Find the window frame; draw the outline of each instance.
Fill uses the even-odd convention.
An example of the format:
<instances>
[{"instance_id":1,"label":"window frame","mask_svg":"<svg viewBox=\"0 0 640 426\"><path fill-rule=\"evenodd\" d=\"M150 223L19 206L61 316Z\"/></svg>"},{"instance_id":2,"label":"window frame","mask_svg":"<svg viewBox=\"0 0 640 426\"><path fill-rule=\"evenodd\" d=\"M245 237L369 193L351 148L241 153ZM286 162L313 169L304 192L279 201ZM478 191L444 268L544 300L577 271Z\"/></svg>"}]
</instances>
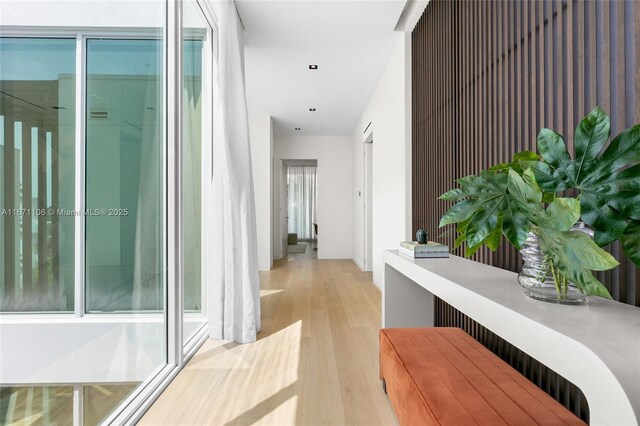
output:
<instances>
[{"instance_id":1,"label":"window frame","mask_svg":"<svg viewBox=\"0 0 640 426\"><path fill-rule=\"evenodd\" d=\"M103 424L135 424L208 338L208 327L206 311L206 288L201 289L203 323L191 337L183 341L184 308L183 304L184 278L182 253L183 247L182 184L182 47L183 37L181 1L165 0L166 14L163 34L164 88L163 98L164 116L163 152L165 161L163 166L165 218L164 251L165 260L164 291L164 317L166 336L166 363L160 366L146 381L142 383L104 420ZM75 208L80 211L85 206L86 140L86 82L87 39L146 39L159 37L158 31L142 29L115 30L105 29L0 26L0 36L11 38L41 38L76 39L75 91ZM123 320L156 316L158 314L102 313L86 313L85 286L86 265L85 260L85 218L78 214L74 220L74 312L12 312L0 313L0 325L15 323L36 324L56 322L98 321L105 319ZM218 27L217 18L210 5L202 0L192 0L206 26L203 48L203 67L212 73L202 81L203 103L203 116L211 116L216 75L215 67L218 49ZM211 176L212 165L210 140L213 136L212 126L202 121L202 176ZM74 425L82 424L82 395L75 385L74 390ZM202 206L206 205L208 196L202 184Z\"/></svg>"}]
</instances>

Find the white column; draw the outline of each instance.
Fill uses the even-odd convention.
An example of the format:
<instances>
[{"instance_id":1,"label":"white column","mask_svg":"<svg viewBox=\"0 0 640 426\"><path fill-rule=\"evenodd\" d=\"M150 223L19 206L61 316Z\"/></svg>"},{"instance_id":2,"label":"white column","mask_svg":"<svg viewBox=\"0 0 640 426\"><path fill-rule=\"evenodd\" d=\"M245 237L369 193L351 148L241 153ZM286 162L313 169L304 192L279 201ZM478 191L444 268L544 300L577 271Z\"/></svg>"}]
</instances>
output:
<instances>
[{"instance_id":1,"label":"white column","mask_svg":"<svg viewBox=\"0 0 640 426\"><path fill-rule=\"evenodd\" d=\"M255 197L258 246L258 261L260 270L267 271L271 269L273 264L273 159L274 154L273 145L273 134L272 121L270 115L251 116L249 120L251 151Z\"/></svg>"}]
</instances>

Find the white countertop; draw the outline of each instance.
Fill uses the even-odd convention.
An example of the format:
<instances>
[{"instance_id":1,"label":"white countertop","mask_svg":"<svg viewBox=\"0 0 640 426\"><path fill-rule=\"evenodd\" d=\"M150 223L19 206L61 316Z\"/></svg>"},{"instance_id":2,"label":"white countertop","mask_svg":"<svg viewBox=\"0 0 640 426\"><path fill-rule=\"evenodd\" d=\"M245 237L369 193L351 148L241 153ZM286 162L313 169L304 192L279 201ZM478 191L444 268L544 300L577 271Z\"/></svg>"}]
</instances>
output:
<instances>
[{"instance_id":1,"label":"white countertop","mask_svg":"<svg viewBox=\"0 0 640 426\"><path fill-rule=\"evenodd\" d=\"M578 386L587 396L593 423L637 424L640 417L640 308L592 296L588 304L579 306L561 305L534 300L526 296L517 281L516 273L455 256L443 259L413 259L395 251L386 251L384 257L386 264L560 374ZM602 403L610 406L605 411L618 412L619 417L600 417ZM383 291L392 291L393 282L385 282Z\"/></svg>"}]
</instances>

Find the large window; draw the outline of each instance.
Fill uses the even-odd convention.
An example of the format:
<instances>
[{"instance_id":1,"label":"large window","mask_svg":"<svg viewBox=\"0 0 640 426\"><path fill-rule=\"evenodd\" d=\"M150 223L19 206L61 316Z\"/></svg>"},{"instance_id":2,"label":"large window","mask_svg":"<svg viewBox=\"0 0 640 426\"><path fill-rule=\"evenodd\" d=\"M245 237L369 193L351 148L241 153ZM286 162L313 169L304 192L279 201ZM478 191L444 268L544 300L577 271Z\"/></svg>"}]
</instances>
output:
<instances>
[{"instance_id":1,"label":"large window","mask_svg":"<svg viewBox=\"0 0 640 426\"><path fill-rule=\"evenodd\" d=\"M59 424L78 423L96 424L110 414L135 389L167 363L165 300L165 210L164 61L162 31L147 29L143 37L102 37L49 38L0 37L0 82L2 101L0 105L2 191L0 195L0 228L3 236L0 255L3 273L0 280L1 312L19 314L26 320L2 324L2 381L14 386L2 386L0 421L28 421L31 415ZM64 315L53 321L37 314L57 312ZM94 313L122 314L117 321L98 316ZM67 406L76 404L84 403L74 411L84 413L79 420ZM99 401L95 389L112 389Z\"/></svg>"},{"instance_id":2,"label":"large window","mask_svg":"<svg viewBox=\"0 0 640 426\"><path fill-rule=\"evenodd\" d=\"M51 1L38 3L36 10L31 2L4 0L0 4L0 284L0 424L96 424L129 418L145 397L183 365L183 342L192 352L202 340L205 318L202 283L203 180L211 158L203 154L203 143L211 137L210 121L204 118L211 113L213 27L196 1L184 2L184 37L178 42L177 27L168 25L180 3L157 0L114 2ZM176 244L168 244L178 227L172 200L182 199L182 231ZM182 159L182 185L178 188L170 177L177 168L176 159ZM181 50L181 70L167 59ZM180 253L184 276L173 275ZM180 121L183 132L180 137L168 131ZM175 305L182 291L184 303L178 313ZM181 97L171 89L179 81ZM183 116L175 114L181 101ZM184 339L176 339L182 326Z\"/></svg>"}]
</instances>

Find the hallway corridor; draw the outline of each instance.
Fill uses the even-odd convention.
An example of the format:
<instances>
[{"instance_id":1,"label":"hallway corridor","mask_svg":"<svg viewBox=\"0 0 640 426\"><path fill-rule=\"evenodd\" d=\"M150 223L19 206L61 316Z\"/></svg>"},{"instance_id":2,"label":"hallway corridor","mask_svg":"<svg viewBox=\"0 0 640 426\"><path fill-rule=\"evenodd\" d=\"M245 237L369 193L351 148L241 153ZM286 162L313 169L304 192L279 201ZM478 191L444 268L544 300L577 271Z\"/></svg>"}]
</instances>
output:
<instances>
[{"instance_id":1,"label":"hallway corridor","mask_svg":"<svg viewBox=\"0 0 640 426\"><path fill-rule=\"evenodd\" d=\"M378 331L381 321L380 291L372 284L370 273L362 273L351 260L316 260L316 253L310 248L305 254L293 254L275 262L273 271L260 273L263 329L255 343L244 345L208 340L142 419L141 425L246 425L253 424L288 425L394 425L395 418L378 379Z\"/></svg>"}]
</instances>

